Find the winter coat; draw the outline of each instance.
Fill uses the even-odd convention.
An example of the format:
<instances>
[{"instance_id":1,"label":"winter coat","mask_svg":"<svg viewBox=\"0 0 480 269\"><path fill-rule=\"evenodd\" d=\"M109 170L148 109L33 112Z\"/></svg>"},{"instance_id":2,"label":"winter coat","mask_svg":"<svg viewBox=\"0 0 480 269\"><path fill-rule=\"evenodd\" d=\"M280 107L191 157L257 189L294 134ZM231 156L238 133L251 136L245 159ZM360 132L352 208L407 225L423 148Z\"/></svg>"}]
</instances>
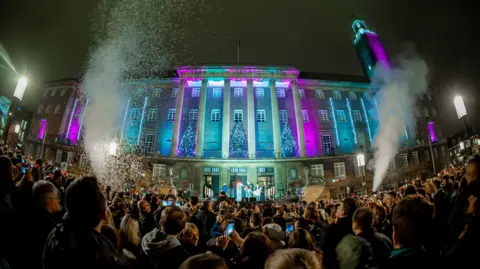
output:
<instances>
[{"instance_id":1,"label":"winter coat","mask_svg":"<svg viewBox=\"0 0 480 269\"><path fill-rule=\"evenodd\" d=\"M190 254L181 246L181 242L173 235L168 235L157 228L155 228L141 239L140 246L139 264L141 264L141 268L150 269L177 269L184 261L190 257Z\"/></svg>"},{"instance_id":2,"label":"winter coat","mask_svg":"<svg viewBox=\"0 0 480 269\"><path fill-rule=\"evenodd\" d=\"M139 218L139 227L141 236L143 236L157 227L154 217L151 213L141 212L140 211Z\"/></svg>"},{"instance_id":3,"label":"winter coat","mask_svg":"<svg viewBox=\"0 0 480 269\"><path fill-rule=\"evenodd\" d=\"M418 247L416 248L406 248L394 250L389 258L389 260L386 268L393 269L406 269L404 268L413 269L438 268L445 268L442 265L442 260L437 256L429 254L423 247Z\"/></svg>"},{"instance_id":4,"label":"winter coat","mask_svg":"<svg viewBox=\"0 0 480 269\"><path fill-rule=\"evenodd\" d=\"M350 217L338 218L337 223L333 224L327 229L323 246L323 260L324 268L329 269L337 268L336 248L338 244L344 236L349 234L353 235L352 224L352 218Z\"/></svg>"},{"instance_id":5,"label":"winter coat","mask_svg":"<svg viewBox=\"0 0 480 269\"><path fill-rule=\"evenodd\" d=\"M205 210L200 210L196 216L196 219L201 222L203 226L203 230L202 231L198 230L206 237L204 238L210 238L210 232L216 221L216 215L212 212Z\"/></svg>"},{"instance_id":6,"label":"winter coat","mask_svg":"<svg viewBox=\"0 0 480 269\"><path fill-rule=\"evenodd\" d=\"M111 242L104 236L95 230L76 227L67 220L65 222L56 226L51 232L46 241L43 256L43 269L61 269L65 268L74 269L83 269L87 268L104 269L128 268L128 264L115 249Z\"/></svg>"},{"instance_id":7,"label":"winter coat","mask_svg":"<svg viewBox=\"0 0 480 269\"><path fill-rule=\"evenodd\" d=\"M366 240L370 245L373 252L372 258L369 264L370 266L378 268L385 268L388 263L388 260L391 254L393 247L391 240L388 237L381 233L370 231L365 231L356 235Z\"/></svg>"}]
</instances>

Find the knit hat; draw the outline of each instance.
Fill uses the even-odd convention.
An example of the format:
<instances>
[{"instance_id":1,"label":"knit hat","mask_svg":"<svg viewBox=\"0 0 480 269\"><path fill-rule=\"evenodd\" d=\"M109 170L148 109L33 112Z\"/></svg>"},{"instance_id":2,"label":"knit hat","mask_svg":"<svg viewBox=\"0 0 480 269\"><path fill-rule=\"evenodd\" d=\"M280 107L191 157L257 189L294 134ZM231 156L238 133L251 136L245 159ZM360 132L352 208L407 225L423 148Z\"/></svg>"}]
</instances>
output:
<instances>
[{"instance_id":1,"label":"knit hat","mask_svg":"<svg viewBox=\"0 0 480 269\"><path fill-rule=\"evenodd\" d=\"M285 234L280 225L279 225L275 223L271 223L263 226L263 229L265 234L270 240L274 241L278 241L283 245L285 245L285 241L284 243L285 238Z\"/></svg>"}]
</instances>

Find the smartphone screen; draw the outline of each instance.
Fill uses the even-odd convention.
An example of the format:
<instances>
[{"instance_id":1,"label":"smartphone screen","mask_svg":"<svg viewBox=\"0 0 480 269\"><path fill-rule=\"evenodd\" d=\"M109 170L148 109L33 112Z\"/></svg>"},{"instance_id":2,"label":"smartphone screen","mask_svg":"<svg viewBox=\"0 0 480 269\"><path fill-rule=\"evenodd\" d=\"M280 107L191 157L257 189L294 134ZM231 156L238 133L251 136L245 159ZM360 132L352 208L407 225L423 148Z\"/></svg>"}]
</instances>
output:
<instances>
[{"instance_id":1,"label":"smartphone screen","mask_svg":"<svg viewBox=\"0 0 480 269\"><path fill-rule=\"evenodd\" d=\"M181 202L176 202L176 206L180 207L181 206L182 206Z\"/></svg>"},{"instance_id":2,"label":"smartphone screen","mask_svg":"<svg viewBox=\"0 0 480 269\"><path fill-rule=\"evenodd\" d=\"M229 222L227 225L225 232L226 235L228 236L232 235L232 234L234 230L235 223L233 222Z\"/></svg>"},{"instance_id":3,"label":"smartphone screen","mask_svg":"<svg viewBox=\"0 0 480 269\"><path fill-rule=\"evenodd\" d=\"M25 174L26 172L26 168L25 167L21 167L21 173Z\"/></svg>"},{"instance_id":4,"label":"smartphone screen","mask_svg":"<svg viewBox=\"0 0 480 269\"><path fill-rule=\"evenodd\" d=\"M294 223L288 223L286 227L286 234L288 234L292 232L293 232L294 228Z\"/></svg>"}]
</instances>

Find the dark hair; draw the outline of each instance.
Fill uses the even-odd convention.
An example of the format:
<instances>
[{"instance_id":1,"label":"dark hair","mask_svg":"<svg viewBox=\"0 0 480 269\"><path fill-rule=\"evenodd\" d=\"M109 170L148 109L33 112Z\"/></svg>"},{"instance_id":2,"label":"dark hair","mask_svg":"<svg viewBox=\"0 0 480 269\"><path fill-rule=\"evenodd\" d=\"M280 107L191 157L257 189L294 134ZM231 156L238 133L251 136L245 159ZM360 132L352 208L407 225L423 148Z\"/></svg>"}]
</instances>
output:
<instances>
[{"instance_id":1,"label":"dark hair","mask_svg":"<svg viewBox=\"0 0 480 269\"><path fill-rule=\"evenodd\" d=\"M239 232L240 236L245 230L245 226L246 226L244 221L242 221L244 220L238 217L237 217L232 220L235 222L234 227L238 234Z\"/></svg>"},{"instance_id":2,"label":"dark hair","mask_svg":"<svg viewBox=\"0 0 480 269\"><path fill-rule=\"evenodd\" d=\"M119 240L117 233L115 230L115 229L108 225L102 225L101 228L101 234L105 236L110 242L114 247L116 249L118 248Z\"/></svg>"},{"instance_id":3,"label":"dark hair","mask_svg":"<svg viewBox=\"0 0 480 269\"><path fill-rule=\"evenodd\" d=\"M373 212L370 208L366 207L361 207L356 210L353 216L353 222L357 224L359 229L363 230L364 231L372 231L373 219Z\"/></svg>"},{"instance_id":4,"label":"dark hair","mask_svg":"<svg viewBox=\"0 0 480 269\"><path fill-rule=\"evenodd\" d=\"M345 198L342 202L343 206L343 211L345 216L351 218L358 207L358 202L353 198L347 197L349 198Z\"/></svg>"},{"instance_id":5,"label":"dark hair","mask_svg":"<svg viewBox=\"0 0 480 269\"><path fill-rule=\"evenodd\" d=\"M208 208L210 205L210 201L206 200L204 200L201 207L201 210L206 210L204 211L208 210Z\"/></svg>"},{"instance_id":6,"label":"dark hair","mask_svg":"<svg viewBox=\"0 0 480 269\"><path fill-rule=\"evenodd\" d=\"M260 226L262 223L263 219L263 215L259 212L254 212L250 218L250 222L255 226Z\"/></svg>"},{"instance_id":7,"label":"dark hair","mask_svg":"<svg viewBox=\"0 0 480 269\"><path fill-rule=\"evenodd\" d=\"M4 197L9 193L14 186L13 179L13 168L11 160L7 157L5 156L0 156L0 201L3 201Z\"/></svg>"},{"instance_id":8,"label":"dark hair","mask_svg":"<svg viewBox=\"0 0 480 269\"><path fill-rule=\"evenodd\" d=\"M291 248L299 248L313 251L316 250L313 240L311 236L307 230L302 228L297 228L296 230L292 232L289 236L288 247Z\"/></svg>"},{"instance_id":9,"label":"dark hair","mask_svg":"<svg viewBox=\"0 0 480 269\"><path fill-rule=\"evenodd\" d=\"M269 224L274 223L274 221L272 217L268 217L264 218L262 222L262 226L266 226L264 225Z\"/></svg>"},{"instance_id":10,"label":"dark hair","mask_svg":"<svg viewBox=\"0 0 480 269\"><path fill-rule=\"evenodd\" d=\"M167 194L164 199L165 200L171 199L176 200L176 196L173 194Z\"/></svg>"},{"instance_id":11,"label":"dark hair","mask_svg":"<svg viewBox=\"0 0 480 269\"><path fill-rule=\"evenodd\" d=\"M309 225L310 225L309 221L304 218L305 217L301 217L297 219L299 228L308 229L309 229Z\"/></svg>"},{"instance_id":12,"label":"dark hair","mask_svg":"<svg viewBox=\"0 0 480 269\"><path fill-rule=\"evenodd\" d=\"M388 195L393 196L393 197L395 200L397 196L397 192L395 191L391 191L387 193Z\"/></svg>"},{"instance_id":13,"label":"dark hair","mask_svg":"<svg viewBox=\"0 0 480 269\"><path fill-rule=\"evenodd\" d=\"M185 227L187 221L187 217L183 211L180 207L172 206L174 207L167 207L162 211L161 218L161 222L165 232L168 235L176 235L180 233Z\"/></svg>"},{"instance_id":14,"label":"dark hair","mask_svg":"<svg viewBox=\"0 0 480 269\"><path fill-rule=\"evenodd\" d=\"M80 227L90 229L97 226L105 215L106 205L106 201L100 189L96 178L92 177L84 177L71 183L66 191L65 198L65 204L67 212L66 218L73 224Z\"/></svg>"},{"instance_id":15,"label":"dark hair","mask_svg":"<svg viewBox=\"0 0 480 269\"><path fill-rule=\"evenodd\" d=\"M419 188L416 190L419 195L426 196L427 195L426 192L425 188Z\"/></svg>"},{"instance_id":16,"label":"dark hair","mask_svg":"<svg viewBox=\"0 0 480 269\"><path fill-rule=\"evenodd\" d=\"M198 196L191 196L190 199L190 203L192 206L196 206L198 204L199 200Z\"/></svg>"},{"instance_id":17,"label":"dark hair","mask_svg":"<svg viewBox=\"0 0 480 269\"><path fill-rule=\"evenodd\" d=\"M250 264L255 265L263 266L265 262L269 256L272 252L270 239L262 233L258 232L250 232L246 237L241 247L240 252L242 257L248 257Z\"/></svg>"},{"instance_id":18,"label":"dark hair","mask_svg":"<svg viewBox=\"0 0 480 269\"><path fill-rule=\"evenodd\" d=\"M53 174L53 180L57 180L56 179L63 176L61 171L60 170L56 170Z\"/></svg>"},{"instance_id":19,"label":"dark hair","mask_svg":"<svg viewBox=\"0 0 480 269\"><path fill-rule=\"evenodd\" d=\"M45 204L50 194L54 193L58 194L58 191L56 187L51 182L44 180L38 180L40 181L35 182L32 189L33 195L33 201L39 206L44 207Z\"/></svg>"},{"instance_id":20,"label":"dark hair","mask_svg":"<svg viewBox=\"0 0 480 269\"><path fill-rule=\"evenodd\" d=\"M189 257L186 261L185 260L179 268L180 269L226 269L228 268L226 263L223 258L214 254L210 253L205 253Z\"/></svg>"},{"instance_id":21,"label":"dark hair","mask_svg":"<svg viewBox=\"0 0 480 269\"><path fill-rule=\"evenodd\" d=\"M398 203L393 212L393 224L394 236L402 248L416 247L422 245L428 237L429 233L433 226L433 217L434 211L433 206L422 197L418 195L410 196Z\"/></svg>"},{"instance_id":22,"label":"dark hair","mask_svg":"<svg viewBox=\"0 0 480 269\"><path fill-rule=\"evenodd\" d=\"M413 195L417 194L417 190L416 190L415 186L411 185L409 185L405 190L404 196Z\"/></svg>"}]
</instances>

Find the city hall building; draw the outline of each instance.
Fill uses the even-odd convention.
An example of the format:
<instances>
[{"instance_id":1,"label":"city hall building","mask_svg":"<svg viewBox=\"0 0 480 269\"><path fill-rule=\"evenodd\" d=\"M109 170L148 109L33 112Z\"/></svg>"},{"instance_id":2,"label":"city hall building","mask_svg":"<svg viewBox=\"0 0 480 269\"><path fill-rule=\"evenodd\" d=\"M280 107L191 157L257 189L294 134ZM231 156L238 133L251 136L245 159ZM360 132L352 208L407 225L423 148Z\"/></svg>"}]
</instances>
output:
<instances>
[{"instance_id":1,"label":"city hall building","mask_svg":"<svg viewBox=\"0 0 480 269\"><path fill-rule=\"evenodd\" d=\"M297 188L307 185L319 186L317 196L334 198L364 192L372 187L372 143L378 128L378 105L370 88L371 69L377 62L387 63L386 55L375 33L369 31L362 21L355 21L353 27L356 37L354 42L366 77L307 73L293 67L269 66L180 66L175 72L153 79L140 79L127 84L129 93L122 111L120 131L118 137L121 146L129 148L131 152L144 157L141 161L132 163L132 169L136 169L151 184L167 185L171 182L178 189L196 191L203 198L217 196L220 190L235 198L254 197L259 201L298 195ZM88 98L82 97L80 81L73 79L47 83L34 118L26 149L30 155L44 158L58 165L81 166L84 161L79 156L78 146L82 140L83 113L88 109ZM433 113L434 109L430 94L422 100L416 134L406 134L403 148L391 164L392 174L413 173L429 169L436 158L438 166L445 150L433 128L435 117L427 123L422 118L425 110ZM357 154L363 154L366 160L363 166L357 163ZM435 145L429 150L427 139Z\"/></svg>"}]
</instances>

